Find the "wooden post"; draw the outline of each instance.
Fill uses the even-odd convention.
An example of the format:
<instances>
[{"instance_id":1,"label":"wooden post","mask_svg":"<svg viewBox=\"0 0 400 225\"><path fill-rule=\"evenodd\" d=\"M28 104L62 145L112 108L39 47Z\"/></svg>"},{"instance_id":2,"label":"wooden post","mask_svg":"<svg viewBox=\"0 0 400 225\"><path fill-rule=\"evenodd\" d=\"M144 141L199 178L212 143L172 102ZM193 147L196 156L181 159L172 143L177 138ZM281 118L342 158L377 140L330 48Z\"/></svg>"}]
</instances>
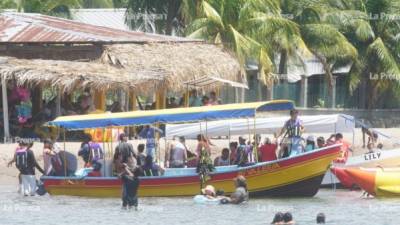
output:
<instances>
[{"instance_id":1,"label":"wooden post","mask_svg":"<svg viewBox=\"0 0 400 225\"><path fill-rule=\"evenodd\" d=\"M3 112L3 116L4 134L4 142L7 142L10 137L9 126L8 106L7 87L7 85L5 77L2 77L1 84L2 82L2 96Z\"/></svg>"},{"instance_id":2,"label":"wooden post","mask_svg":"<svg viewBox=\"0 0 400 225\"><path fill-rule=\"evenodd\" d=\"M165 109L166 107L166 92L165 88L160 88L160 89L156 91L156 109Z\"/></svg>"},{"instance_id":3,"label":"wooden post","mask_svg":"<svg viewBox=\"0 0 400 225\"><path fill-rule=\"evenodd\" d=\"M31 97L32 103L32 115L35 115L42 111L43 106L42 95L42 88L39 84L38 86L34 86L32 89Z\"/></svg>"},{"instance_id":4,"label":"wooden post","mask_svg":"<svg viewBox=\"0 0 400 225\"><path fill-rule=\"evenodd\" d=\"M105 111L106 109L106 100L105 91L103 90L95 90L94 95L93 97L92 95L94 105L97 111L98 110Z\"/></svg>"},{"instance_id":5,"label":"wooden post","mask_svg":"<svg viewBox=\"0 0 400 225\"><path fill-rule=\"evenodd\" d=\"M336 78L335 75L332 79L332 93L331 106L332 108L336 108Z\"/></svg>"},{"instance_id":6,"label":"wooden post","mask_svg":"<svg viewBox=\"0 0 400 225\"><path fill-rule=\"evenodd\" d=\"M306 76L302 76L301 79L300 96L300 105L305 108L307 107L307 103L308 89L308 78Z\"/></svg>"},{"instance_id":7,"label":"wooden post","mask_svg":"<svg viewBox=\"0 0 400 225\"><path fill-rule=\"evenodd\" d=\"M156 109L165 109L166 107L166 89L164 88L160 88L160 89L156 91ZM160 135L157 131L154 136L156 140L156 149L155 157L159 158L157 159L160 160L160 155L161 157L160 152L159 143ZM156 127L159 128L160 124L158 123L157 122Z\"/></svg>"},{"instance_id":8,"label":"wooden post","mask_svg":"<svg viewBox=\"0 0 400 225\"><path fill-rule=\"evenodd\" d=\"M57 117L61 115L61 98L62 92L60 88L57 88L56 103L56 115Z\"/></svg>"},{"instance_id":9,"label":"wooden post","mask_svg":"<svg viewBox=\"0 0 400 225\"><path fill-rule=\"evenodd\" d=\"M274 81L273 83L272 81L270 86L266 86L267 90L267 100L269 101L274 99L274 90L273 92L274 88Z\"/></svg>"},{"instance_id":10,"label":"wooden post","mask_svg":"<svg viewBox=\"0 0 400 225\"><path fill-rule=\"evenodd\" d=\"M130 95L129 98L130 104L131 106L129 110L136 111L137 109L137 100L135 92L132 91L128 94Z\"/></svg>"}]
</instances>

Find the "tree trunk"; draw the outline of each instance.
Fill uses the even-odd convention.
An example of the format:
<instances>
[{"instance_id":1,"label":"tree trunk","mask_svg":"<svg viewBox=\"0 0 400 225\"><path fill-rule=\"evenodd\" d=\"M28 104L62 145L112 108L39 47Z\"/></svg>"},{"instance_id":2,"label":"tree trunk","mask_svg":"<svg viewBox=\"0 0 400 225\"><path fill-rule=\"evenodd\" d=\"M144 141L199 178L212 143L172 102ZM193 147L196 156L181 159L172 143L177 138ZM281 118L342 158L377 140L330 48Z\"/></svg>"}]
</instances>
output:
<instances>
[{"instance_id":1,"label":"tree trunk","mask_svg":"<svg viewBox=\"0 0 400 225\"><path fill-rule=\"evenodd\" d=\"M287 74L287 52L286 50L282 50L280 55L280 59L278 73L281 74Z\"/></svg>"},{"instance_id":2,"label":"tree trunk","mask_svg":"<svg viewBox=\"0 0 400 225\"><path fill-rule=\"evenodd\" d=\"M179 1L181 0L168 0L168 4L166 24L166 35L172 35L173 28L173 24L174 20L177 16L179 9Z\"/></svg>"},{"instance_id":3,"label":"tree trunk","mask_svg":"<svg viewBox=\"0 0 400 225\"><path fill-rule=\"evenodd\" d=\"M195 18L198 18L200 16L202 9L201 11L202 4L204 0L196 0L196 10L195 14L196 12Z\"/></svg>"},{"instance_id":4,"label":"tree trunk","mask_svg":"<svg viewBox=\"0 0 400 225\"><path fill-rule=\"evenodd\" d=\"M287 52L286 50L282 50L280 54L280 59L278 71L279 77L280 79L282 74L288 75L287 74L287 61L288 55L287 57ZM287 77L285 77L283 88L283 92L284 94L283 98L289 99L289 95L288 82ZM274 93L270 94L273 95L273 94ZM272 97L273 99L273 96Z\"/></svg>"},{"instance_id":5,"label":"tree trunk","mask_svg":"<svg viewBox=\"0 0 400 225\"><path fill-rule=\"evenodd\" d=\"M371 81L370 84L370 90L368 96L369 96L368 99L370 100L366 101L366 105L367 109L371 110L372 109L376 106L376 102L378 90L378 85L380 81L378 80L374 81Z\"/></svg>"}]
</instances>

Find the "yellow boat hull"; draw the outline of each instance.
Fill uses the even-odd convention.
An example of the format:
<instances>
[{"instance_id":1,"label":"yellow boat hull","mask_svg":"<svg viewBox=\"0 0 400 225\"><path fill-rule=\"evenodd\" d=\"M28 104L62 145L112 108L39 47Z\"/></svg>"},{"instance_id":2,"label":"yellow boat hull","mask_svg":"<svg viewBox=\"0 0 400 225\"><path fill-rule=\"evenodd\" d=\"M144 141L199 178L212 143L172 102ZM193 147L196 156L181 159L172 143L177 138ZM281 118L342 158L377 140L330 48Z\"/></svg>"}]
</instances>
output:
<instances>
[{"instance_id":1,"label":"yellow boat hull","mask_svg":"<svg viewBox=\"0 0 400 225\"><path fill-rule=\"evenodd\" d=\"M233 178L239 175L245 176L247 180L249 193L253 196L313 196L317 193L323 177L333 159L337 157L340 150L340 146L333 146L287 159L283 159L271 162L259 163L255 165L246 167L229 167L230 169L223 171L218 170L211 174L211 178L207 184L211 184L217 189L222 189L228 194L234 191ZM121 181L115 177L89 177L81 179L69 177L43 177L42 180L48 193L52 195L65 195L95 197L121 197ZM190 175L147 177L140 177L140 181L139 196L144 197L188 196L192 196L200 193L200 182L197 174Z\"/></svg>"}]
</instances>

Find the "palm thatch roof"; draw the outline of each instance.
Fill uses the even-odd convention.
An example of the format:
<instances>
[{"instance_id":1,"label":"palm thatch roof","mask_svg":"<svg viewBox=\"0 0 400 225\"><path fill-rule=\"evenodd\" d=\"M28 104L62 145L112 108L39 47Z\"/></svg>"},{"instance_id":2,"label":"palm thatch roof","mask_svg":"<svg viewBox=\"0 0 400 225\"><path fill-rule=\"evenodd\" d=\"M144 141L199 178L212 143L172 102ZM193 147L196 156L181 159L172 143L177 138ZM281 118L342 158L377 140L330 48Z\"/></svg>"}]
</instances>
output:
<instances>
[{"instance_id":1,"label":"palm thatch roof","mask_svg":"<svg viewBox=\"0 0 400 225\"><path fill-rule=\"evenodd\" d=\"M142 71L155 70L163 73L163 85L169 90L173 90L180 91L186 88L185 82L189 80L194 80L206 76L210 76L235 81L242 82L245 80L241 76L241 67L237 60L229 53L218 46L204 43L151 43L142 45L134 44L124 44L108 45L104 47L104 51L100 60L103 63L111 64L120 68Z\"/></svg>"},{"instance_id":2,"label":"palm thatch roof","mask_svg":"<svg viewBox=\"0 0 400 225\"><path fill-rule=\"evenodd\" d=\"M201 43L153 43L149 44L128 44L106 45L100 58L95 61L89 62L31 59L30 60L7 57L3 58L4 63L0 63L0 77L4 77L8 80L14 80L19 84L59 86L64 91L69 92L75 89L89 87L95 89L129 89L137 92L148 93L159 88L166 88L167 90L182 91L187 88L186 81L193 80L206 76L211 76L233 81L242 81L240 75L241 67L232 55L217 46Z\"/></svg>"},{"instance_id":3,"label":"palm thatch roof","mask_svg":"<svg viewBox=\"0 0 400 225\"><path fill-rule=\"evenodd\" d=\"M155 70L149 71L126 69L121 69L105 64L90 62L82 62L34 59L33 60L19 59L7 57L0 57L0 77L9 80L14 80L21 85L25 84L34 85L55 86L60 87L62 91L69 92L75 90L73 89L90 87L98 90L111 89L123 89L127 90L133 88L140 91L150 86L159 85L162 80L162 73Z\"/></svg>"}]
</instances>

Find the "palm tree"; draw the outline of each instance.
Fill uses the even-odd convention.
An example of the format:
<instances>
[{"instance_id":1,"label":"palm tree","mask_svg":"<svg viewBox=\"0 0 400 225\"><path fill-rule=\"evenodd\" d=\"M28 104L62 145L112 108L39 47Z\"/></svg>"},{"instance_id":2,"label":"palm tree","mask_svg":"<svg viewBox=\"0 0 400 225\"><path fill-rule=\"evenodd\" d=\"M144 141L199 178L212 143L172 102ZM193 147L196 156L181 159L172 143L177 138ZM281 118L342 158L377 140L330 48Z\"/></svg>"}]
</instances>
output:
<instances>
[{"instance_id":1,"label":"palm tree","mask_svg":"<svg viewBox=\"0 0 400 225\"><path fill-rule=\"evenodd\" d=\"M69 18L71 16L70 12L70 8L76 8L80 7L80 0L14 0L14 4L10 5L13 6L19 11L45 14L55 16L65 17ZM12 2L10 1L8 0L8 2Z\"/></svg>"},{"instance_id":2,"label":"palm tree","mask_svg":"<svg viewBox=\"0 0 400 225\"><path fill-rule=\"evenodd\" d=\"M246 0L216 1L218 0L210 1L202 1L200 6L199 17L192 22L187 30L188 37L205 39L212 43L221 44L226 48L231 49L236 55L241 64L244 66L249 59L255 59L259 64L259 69L261 73L265 73L269 75L272 70L273 66L269 53L270 49L255 40L250 33L247 36L241 29L241 9L247 5ZM263 78L267 78L269 76L262 76Z\"/></svg>"},{"instance_id":3,"label":"palm tree","mask_svg":"<svg viewBox=\"0 0 400 225\"><path fill-rule=\"evenodd\" d=\"M303 57L309 57L313 54L323 63L330 87L332 83L332 69L356 58L357 53L355 49L334 25L322 23L322 13L317 10L324 8L317 1L307 0L297 0L296 6L273 0L233 0L231 1L204 1L202 5L202 16L191 23L189 37L203 38L215 43L221 43L225 46L234 50L243 66L247 59L256 59L259 64L260 73L264 75L264 82L270 81L272 73L287 74L287 63L302 62ZM280 63L275 63L277 58Z\"/></svg>"},{"instance_id":4,"label":"palm tree","mask_svg":"<svg viewBox=\"0 0 400 225\"><path fill-rule=\"evenodd\" d=\"M325 17L326 22L331 24L337 27L357 49L358 53L357 62L353 65L350 78L350 89L360 88L365 99L361 99L359 107L369 109L378 106L379 102L385 102L379 100L386 96L388 92L396 94L397 99L400 97L399 87L400 75L399 67L400 57L400 27L399 18L394 16L398 14L400 7L400 0L353 0L351 1L337 0L330 2L337 10L331 12Z\"/></svg>"}]
</instances>

